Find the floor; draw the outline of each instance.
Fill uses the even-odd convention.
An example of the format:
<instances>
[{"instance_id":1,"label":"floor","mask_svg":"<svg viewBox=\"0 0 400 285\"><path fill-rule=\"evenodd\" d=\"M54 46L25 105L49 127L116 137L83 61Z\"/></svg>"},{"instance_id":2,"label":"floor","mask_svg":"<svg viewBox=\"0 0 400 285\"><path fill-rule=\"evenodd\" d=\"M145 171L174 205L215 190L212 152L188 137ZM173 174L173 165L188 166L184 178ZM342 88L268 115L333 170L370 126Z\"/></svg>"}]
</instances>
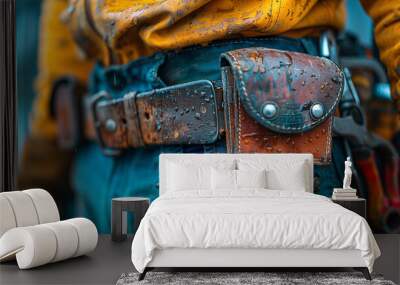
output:
<instances>
[{"instance_id":1,"label":"floor","mask_svg":"<svg viewBox=\"0 0 400 285\"><path fill-rule=\"evenodd\" d=\"M391 280L397 284L400 284L400 234L374 234L375 238L378 244L381 251L381 257L376 260L373 270L383 275L386 279Z\"/></svg>"},{"instance_id":2,"label":"floor","mask_svg":"<svg viewBox=\"0 0 400 285\"><path fill-rule=\"evenodd\" d=\"M76 258L28 270L19 270L15 262L11 262L0 264L0 285L17 284L115 284L121 274L134 271L130 258L130 251L132 236L123 242L117 243L112 242L109 235L104 235L99 237L99 241L97 249L89 255ZM377 260L375 264L374 272L383 274L385 278L400 284L400 235L374 235L382 252L382 257Z\"/></svg>"}]
</instances>

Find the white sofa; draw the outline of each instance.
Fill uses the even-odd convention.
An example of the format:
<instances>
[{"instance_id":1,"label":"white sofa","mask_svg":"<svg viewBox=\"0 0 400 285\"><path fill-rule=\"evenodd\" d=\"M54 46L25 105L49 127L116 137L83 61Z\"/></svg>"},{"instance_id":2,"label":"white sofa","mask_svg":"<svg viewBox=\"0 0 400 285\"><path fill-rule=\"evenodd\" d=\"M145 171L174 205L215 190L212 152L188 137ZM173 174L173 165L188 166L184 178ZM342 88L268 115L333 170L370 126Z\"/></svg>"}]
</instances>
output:
<instances>
[{"instance_id":1,"label":"white sofa","mask_svg":"<svg viewBox=\"0 0 400 285\"><path fill-rule=\"evenodd\" d=\"M57 206L51 195L46 191L42 189L28 189L30 190L5 192L0 193L0 262L16 259L20 269L27 269L62 260L83 255L95 249L97 244L98 236L97 230L95 226L90 220L83 218L77 218L61 221Z\"/></svg>"}]
</instances>

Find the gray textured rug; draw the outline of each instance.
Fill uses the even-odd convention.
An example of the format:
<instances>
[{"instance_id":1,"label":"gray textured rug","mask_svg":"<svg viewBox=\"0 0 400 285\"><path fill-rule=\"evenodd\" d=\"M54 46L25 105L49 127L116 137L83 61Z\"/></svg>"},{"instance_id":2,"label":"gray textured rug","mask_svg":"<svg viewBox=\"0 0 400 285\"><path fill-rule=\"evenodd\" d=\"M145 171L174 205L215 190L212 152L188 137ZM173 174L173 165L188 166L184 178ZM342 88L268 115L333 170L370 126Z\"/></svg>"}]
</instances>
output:
<instances>
[{"instance_id":1,"label":"gray textured rug","mask_svg":"<svg viewBox=\"0 0 400 285\"><path fill-rule=\"evenodd\" d=\"M193 284L211 284L215 285L220 284L224 285L241 284L259 284L276 285L321 284L334 285L359 284L396 285L393 282L385 280L380 276L373 275L373 281L366 280L361 273L357 272L267 272L148 272L144 280L138 282L138 273L134 273L122 274L116 285L129 285L138 284L142 285L149 284L155 284L159 285L168 284L176 285Z\"/></svg>"}]
</instances>

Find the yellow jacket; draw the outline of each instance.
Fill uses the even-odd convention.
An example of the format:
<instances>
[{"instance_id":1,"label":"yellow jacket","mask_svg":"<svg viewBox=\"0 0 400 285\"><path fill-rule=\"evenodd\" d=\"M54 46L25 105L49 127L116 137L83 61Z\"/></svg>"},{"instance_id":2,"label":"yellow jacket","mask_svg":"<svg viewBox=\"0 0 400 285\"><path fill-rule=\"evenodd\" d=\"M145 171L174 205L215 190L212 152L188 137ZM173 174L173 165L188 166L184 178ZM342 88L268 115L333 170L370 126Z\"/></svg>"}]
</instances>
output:
<instances>
[{"instance_id":1,"label":"yellow jacket","mask_svg":"<svg viewBox=\"0 0 400 285\"><path fill-rule=\"evenodd\" d=\"M344 1L338 0L137 0L70 0L69 5L67 0L45 0L42 13L39 63L38 96L35 105L32 126L33 135L49 138L54 138L56 130L54 122L50 119L48 106L50 89L54 80L62 75L73 75L85 82L94 62L98 59L106 65L126 63L141 56L150 55L156 51L175 49L196 44L205 44L218 39L274 35L297 37L316 35L328 27L338 30L343 27L345 19ZM375 34L382 61L386 64L392 84L392 94L399 107L400 93L400 0L361 0L362 4L375 23Z\"/></svg>"}]
</instances>

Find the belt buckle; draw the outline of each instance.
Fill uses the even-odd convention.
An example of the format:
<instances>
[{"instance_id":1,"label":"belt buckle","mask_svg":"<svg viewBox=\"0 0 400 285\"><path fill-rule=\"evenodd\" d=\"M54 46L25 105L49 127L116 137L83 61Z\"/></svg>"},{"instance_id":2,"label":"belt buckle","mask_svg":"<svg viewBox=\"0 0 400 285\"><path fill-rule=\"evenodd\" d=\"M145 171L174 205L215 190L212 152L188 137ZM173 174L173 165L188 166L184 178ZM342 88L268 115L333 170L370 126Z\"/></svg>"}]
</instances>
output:
<instances>
[{"instance_id":1,"label":"belt buckle","mask_svg":"<svg viewBox=\"0 0 400 285\"><path fill-rule=\"evenodd\" d=\"M338 63L338 54L336 40L335 36L331 30L327 30L321 34L319 41L320 52L320 56L325 57L331 60L336 63Z\"/></svg>"},{"instance_id":2,"label":"belt buckle","mask_svg":"<svg viewBox=\"0 0 400 285\"><path fill-rule=\"evenodd\" d=\"M105 144L100 131L101 122L98 120L96 107L101 100L110 99L112 99L111 96L104 91L100 91L100 92L94 95L93 96L90 101L90 108L93 120L93 122L95 133L96 138L99 144L104 155L109 156L116 156L121 155L122 151L118 149L107 147Z\"/></svg>"}]
</instances>

